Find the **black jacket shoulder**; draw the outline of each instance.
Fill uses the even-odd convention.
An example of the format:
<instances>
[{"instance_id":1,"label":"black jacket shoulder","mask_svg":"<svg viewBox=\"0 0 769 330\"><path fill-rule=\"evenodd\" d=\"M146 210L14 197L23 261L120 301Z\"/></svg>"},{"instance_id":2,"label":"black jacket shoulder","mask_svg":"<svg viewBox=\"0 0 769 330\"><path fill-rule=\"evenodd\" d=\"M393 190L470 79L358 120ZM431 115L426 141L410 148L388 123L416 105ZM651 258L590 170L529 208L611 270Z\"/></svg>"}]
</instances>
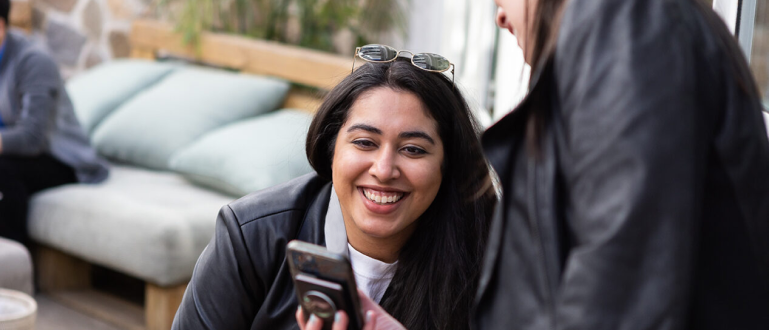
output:
<instances>
[{"instance_id":1,"label":"black jacket shoulder","mask_svg":"<svg viewBox=\"0 0 769 330\"><path fill-rule=\"evenodd\" d=\"M232 202L227 207L231 209L238 222L241 226L253 221L259 219L282 213L288 212L305 210L316 197L320 190L329 182L314 173L310 173L282 184L252 193Z\"/></svg>"},{"instance_id":2,"label":"black jacket shoulder","mask_svg":"<svg viewBox=\"0 0 769 330\"><path fill-rule=\"evenodd\" d=\"M214 237L199 258L192 277L174 321L173 329L295 329L297 325L294 316L297 304L289 269L285 260L286 246L289 241L296 239L320 245L325 245L324 225L332 184L313 173L301 177L280 185L250 194L223 207L219 213Z\"/></svg>"}]
</instances>

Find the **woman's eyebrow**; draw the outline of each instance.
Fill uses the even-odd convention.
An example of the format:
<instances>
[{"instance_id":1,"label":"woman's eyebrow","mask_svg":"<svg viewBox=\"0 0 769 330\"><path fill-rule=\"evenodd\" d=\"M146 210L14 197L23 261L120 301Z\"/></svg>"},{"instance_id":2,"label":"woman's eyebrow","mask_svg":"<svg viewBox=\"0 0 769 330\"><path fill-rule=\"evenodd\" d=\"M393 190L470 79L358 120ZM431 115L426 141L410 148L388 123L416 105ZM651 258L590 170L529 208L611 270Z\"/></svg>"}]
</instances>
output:
<instances>
[{"instance_id":1,"label":"woman's eyebrow","mask_svg":"<svg viewBox=\"0 0 769 330\"><path fill-rule=\"evenodd\" d=\"M435 145L435 140L426 133L422 131L407 131L399 134L399 138L403 139L414 138L420 138L425 140L434 145ZM358 130L362 130L379 135L383 134L381 130L375 127L369 125L363 124L356 124L347 129L348 133Z\"/></svg>"},{"instance_id":2,"label":"woman's eyebrow","mask_svg":"<svg viewBox=\"0 0 769 330\"><path fill-rule=\"evenodd\" d=\"M348 133L357 130L362 130L366 131L380 135L382 135L382 131L379 129L375 127L369 125L363 124L355 124L350 127L347 131Z\"/></svg>"},{"instance_id":3,"label":"woman's eyebrow","mask_svg":"<svg viewBox=\"0 0 769 330\"><path fill-rule=\"evenodd\" d=\"M403 132L399 134L399 137L403 139L414 138L421 138L425 140L434 145L435 145L435 143L434 139L430 137L427 133L420 131L409 131L407 132Z\"/></svg>"}]
</instances>

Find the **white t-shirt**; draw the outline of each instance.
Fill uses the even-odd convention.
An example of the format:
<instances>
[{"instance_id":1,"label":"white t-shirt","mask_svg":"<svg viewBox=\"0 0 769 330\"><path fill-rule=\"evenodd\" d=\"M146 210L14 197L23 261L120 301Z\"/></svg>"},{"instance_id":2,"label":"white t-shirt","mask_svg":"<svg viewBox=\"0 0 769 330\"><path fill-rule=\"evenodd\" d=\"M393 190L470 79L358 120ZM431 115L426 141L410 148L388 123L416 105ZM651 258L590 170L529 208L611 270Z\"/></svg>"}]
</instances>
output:
<instances>
[{"instance_id":1,"label":"white t-shirt","mask_svg":"<svg viewBox=\"0 0 769 330\"><path fill-rule=\"evenodd\" d=\"M395 273L397 262L389 264L367 256L356 250L348 243L348 247L350 260L357 286L373 300L379 303Z\"/></svg>"}]
</instances>

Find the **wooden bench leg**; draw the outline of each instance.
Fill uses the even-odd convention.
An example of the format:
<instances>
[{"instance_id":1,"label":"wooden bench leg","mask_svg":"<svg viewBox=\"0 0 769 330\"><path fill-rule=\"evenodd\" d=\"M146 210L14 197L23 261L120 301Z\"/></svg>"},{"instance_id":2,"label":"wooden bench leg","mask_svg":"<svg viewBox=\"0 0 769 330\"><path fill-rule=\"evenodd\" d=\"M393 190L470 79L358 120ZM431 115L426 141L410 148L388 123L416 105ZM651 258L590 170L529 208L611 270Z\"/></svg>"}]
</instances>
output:
<instances>
[{"instance_id":1,"label":"wooden bench leg","mask_svg":"<svg viewBox=\"0 0 769 330\"><path fill-rule=\"evenodd\" d=\"M183 297L187 284L171 287L160 287L147 282L145 292L145 317L148 330L170 330L175 315Z\"/></svg>"},{"instance_id":2,"label":"wooden bench leg","mask_svg":"<svg viewBox=\"0 0 769 330\"><path fill-rule=\"evenodd\" d=\"M91 286L91 265L87 262L54 249L39 245L36 248L36 268L35 272L40 291L47 292L62 290L83 289Z\"/></svg>"}]
</instances>

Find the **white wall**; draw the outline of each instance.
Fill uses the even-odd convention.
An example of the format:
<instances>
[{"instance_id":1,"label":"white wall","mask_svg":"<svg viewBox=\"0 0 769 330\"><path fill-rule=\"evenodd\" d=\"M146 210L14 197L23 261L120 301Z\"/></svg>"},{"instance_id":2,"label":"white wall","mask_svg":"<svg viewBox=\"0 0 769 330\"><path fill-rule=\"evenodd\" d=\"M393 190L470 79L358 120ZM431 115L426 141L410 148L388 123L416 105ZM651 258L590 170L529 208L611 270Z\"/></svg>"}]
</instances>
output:
<instances>
[{"instance_id":1,"label":"white wall","mask_svg":"<svg viewBox=\"0 0 769 330\"><path fill-rule=\"evenodd\" d=\"M499 34L497 53L497 64L495 72L495 79L494 84L495 94L492 118L496 121L515 108L525 96L528 90L528 82L530 74L530 67L525 64L522 51L517 43L517 39L506 30L500 29Z\"/></svg>"},{"instance_id":2,"label":"white wall","mask_svg":"<svg viewBox=\"0 0 769 330\"><path fill-rule=\"evenodd\" d=\"M419 0L409 2L409 29L403 48L417 52L430 52L442 55L455 64L455 83L465 96L469 104L484 125L491 122L489 111L493 103L491 88L494 49L495 27L494 19L496 11L495 3L490 0Z\"/></svg>"},{"instance_id":3,"label":"white wall","mask_svg":"<svg viewBox=\"0 0 769 330\"><path fill-rule=\"evenodd\" d=\"M714 0L713 7L716 12L723 18L727 26L730 30L732 34L734 34L737 20L739 5L738 0Z\"/></svg>"}]
</instances>

